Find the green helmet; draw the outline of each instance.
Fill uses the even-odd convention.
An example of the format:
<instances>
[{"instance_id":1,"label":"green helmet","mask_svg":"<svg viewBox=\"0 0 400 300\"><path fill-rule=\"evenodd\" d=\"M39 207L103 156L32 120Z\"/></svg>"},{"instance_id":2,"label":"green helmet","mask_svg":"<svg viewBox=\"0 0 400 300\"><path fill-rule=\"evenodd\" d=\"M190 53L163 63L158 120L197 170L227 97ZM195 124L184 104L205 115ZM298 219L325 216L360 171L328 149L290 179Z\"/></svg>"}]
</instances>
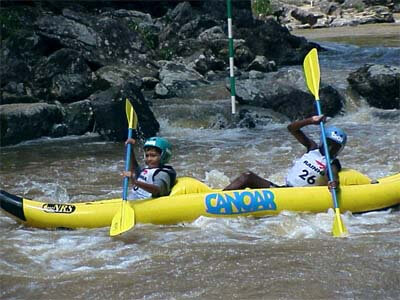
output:
<instances>
[{"instance_id":1,"label":"green helmet","mask_svg":"<svg viewBox=\"0 0 400 300\"><path fill-rule=\"evenodd\" d=\"M161 158L160 163L163 164L168 163L172 155L171 145L165 138L157 137L152 137L148 139L147 139L144 145L144 150L148 147L153 147L157 148L161 150Z\"/></svg>"}]
</instances>

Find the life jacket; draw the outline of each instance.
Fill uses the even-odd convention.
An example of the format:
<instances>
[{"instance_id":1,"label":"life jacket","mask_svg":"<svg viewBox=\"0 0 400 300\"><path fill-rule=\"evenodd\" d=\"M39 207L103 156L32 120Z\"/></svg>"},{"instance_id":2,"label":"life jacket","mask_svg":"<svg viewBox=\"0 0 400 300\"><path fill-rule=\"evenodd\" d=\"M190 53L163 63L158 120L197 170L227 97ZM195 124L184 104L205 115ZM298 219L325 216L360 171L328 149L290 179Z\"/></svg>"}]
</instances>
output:
<instances>
[{"instance_id":1,"label":"life jacket","mask_svg":"<svg viewBox=\"0 0 400 300\"><path fill-rule=\"evenodd\" d=\"M172 166L165 165L159 168L144 168L141 170L137 179L139 181L146 182L144 183L154 184L154 179L156 175L160 172L166 172L170 177L170 184L169 188L170 190L175 183L176 177L176 172L173 168ZM130 195L129 196L130 199L139 199L152 198L152 194L149 192L137 186L134 186Z\"/></svg>"},{"instance_id":2,"label":"life jacket","mask_svg":"<svg viewBox=\"0 0 400 300\"><path fill-rule=\"evenodd\" d=\"M171 190L174 185L176 180L176 172L172 166L168 165L164 165L160 168L157 168L153 175L153 179L159 172L166 172L170 177L170 188Z\"/></svg>"},{"instance_id":3,"label":"life jacket","mask_svg":"<svg viewBox=\"0 0 400 300\"><path fill-rule=\"evenodd\" d=\"M302 186L317 186L326 185L327 183L325 176L326 163L326 159L324 155L322 155L319 149L315 149L306 153L299 159L295 162L293 166L288 172L286 178L286 182L287 186L301 187Z\"/></svg>"}]
</instances>

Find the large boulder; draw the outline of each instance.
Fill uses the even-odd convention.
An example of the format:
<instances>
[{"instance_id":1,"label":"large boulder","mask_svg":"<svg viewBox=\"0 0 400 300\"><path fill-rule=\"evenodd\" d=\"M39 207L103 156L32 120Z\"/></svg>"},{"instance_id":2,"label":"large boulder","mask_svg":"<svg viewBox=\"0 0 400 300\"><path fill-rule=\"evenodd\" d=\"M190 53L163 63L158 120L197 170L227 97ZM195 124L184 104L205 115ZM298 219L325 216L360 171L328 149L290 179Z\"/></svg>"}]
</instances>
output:
<instances>
[{"instance_id":1,"label":"large boulder","mask_svg":"<svg viewBox=\"0 0 400 300\"><path fill-rule=\"evenodd\" d=\"M81 53L75 50L63 48L55 52L48 57L42 59L35 67L34 80L34 87L35 85L34 95L38 98L51 101L57 100L63 103L68 103L84 99L90 95L93 91L92 73L83 56Z\"/></svg>"},{"instance_id":2,"label":"large boulder","mask_svg":"<svg viewBox=\"0 0 400 300\"><path fill-rule=\"evenodd\" d=\"M277 69L276 65L274 61L269 61L263 56L256 56L256 58L248 65L247 70L248 71L254 70L257 71L264 72L268 72L277 71Z\"/></svg>"},{"instance_id":3,"label":"large boulder","mask_svg":"<svg viewBox=\"0 0 400 300\"><path fill-rule=\"evenodd\" d=\"M147 73L142 73L134 67L127 65L121 65L108 65L101 68L95 72L95 78L96 76L95 85L99 90L105 90L111 87L116 86L121 86L126 82L130 82L139 87L141 87L142 83L142 79L138 76L140 75L146 77ZM149 77L153 77L157 76L157 72L148 74Z\"/></svg>"},{"instance_id":4,"label":"large boulder","mask_svg":"<svg viewBox=\"0 0 400 300\"><path fill-rule=\"evenodd\" d=\"M301 22L301 24L308 24L311 26L315 25L317 23L318 19L322 17L322 15L320 14L316 14L312 12L298 8L296 8L291 11L291 16L297 20Z\"/></svg>"},{"instance_id":5,"label":"large boulder","mask_svg":"<svg viewBox=\"0 0 400 300\"><path fill-rule=\"evenodd\" d=\"M138 86L128 82L120 86L115 86L103 91L97 92L89 97L93 110L95 122L95 130L106 139L111 140L124 140L127 136L127 119L125 109L125 100L129 99L137 114L139 130L140 134L146 137L155 136L159 129L159 124L155 118L146 101Z\"/></svg>"},{"instance_id":6,"label":"large boulder","mask_svg":"<svg viewBox=\"0 0 400 300\"><path fill-rule=\"evenodd\" d=\"M67 105L62 109L63 115L63 122L66 127L66 135L81 135L93 130L94 124L93 110L91 104L89 100L78 101Z\"/></svg>"},{"instance_id":7,"label":"large boulder","mask_svg":"<svg viewBox=\"0 0 400 300\"><path fill-rule=\"evenodd\" d=\"M303 76L300 71L292 70L288 71L281 71L265 74L263 79L253 79L237 80L236 85L236 95L240 104L271 109L286 116L291 120L301 119L315 114L314 97L308 92L304 82ZM321 84L320 94L322 110L327 116L334 116L341 112L344 102L344 98L333 86Z\"/></svg>"},{"instance_id":8,"label":"large boulder","mask_svg":"<svg viewBox=\"0 0 400 300\"><path fill-rule=\"evenodd\" d=\"M321 47L313 43L309 43L304 37L300 37L294 36L289 33L288 29L282 26L274 20L269 19L264 22L256 22L255 26L251 28L238 28L236 37L244 39L246 41L246 45L251 49L254 54L264 56L269 60L273 60L279 65L291 65L302 64L304 58L309 51L313 48L321 49Z\"/></svg>"},{"instance_id":9,"label":"large boulder","mask_svg":"<svg viewBox=\"0 0 400 300\"><path fill-rule=\"evenodd\" d=\"M21 83L25 83L23 94L29 94L28 90L31 90L33 78L35 71L34 67L46 53L46 43L43 38L33 32L23 31L18 31L5 40L1 42L0 61L1 59L0 68L0 81L1 87L5 87L8 83L13 82L17 84Z\"/></svg>"},{"instance_id":10,"label":"large boulder","mask_svg":"<svg viewBox=\"0 0 400 300\"><path fill-rule=\"evenodd\" d=\"M30 103L28 104L12 104L0 105L0 144L3 146L14 144L27 140L34 139L44 136L57 136L58 134L57 129L62 122L62 113L59 107L56 105L44 103Z\"/></svg>"},{"instance_id":11,"label":"large boulder","mask_svg":"<svg viewBox=\"0 0 400 300\"><path fill-rule=\"evenodd\" d=\"M128 23L122 19L117 19L107 15L98 17L80 12L73 11L69 9L62 9L62 15L45 15L38 19L36 24L37 28L37 33L45 38L54 50L65 48L73 49L81 52L90 65L94 68L110 64L120 63L127 64L129 63L135 65L139 63L145 63L147 60L147 54L151 52L147 46L134 23ZM132 28L128 25L132 24Z\"/></svg>"},{"instance_id":12,"label":"large boulder","mask_svg":"<svg viewBox=\"0 0 400 300\"><path fill-rule=\"evenodd\" d=\"M207 84L207 82L202 75L192 68L182 63L165 62L161 68L159 76L161 82L157 84L155 92L158 97L162 98L166 98L178 96L184 96L190 93L190 89L195 86Z\"/></svg>"},{"instance_id":13,"label":"large boulder","mask_svg":"<svg viewBox=\"0 0 400 300\"><path fill-rule=\"evenodd\" d=\"M354 90L364 97L371 106L384 109L400 109L400 68L395 66L381 65L367 64L360 68L354 72L350 73L347 79L352 89Z\"/></svg>"}]
</instances>

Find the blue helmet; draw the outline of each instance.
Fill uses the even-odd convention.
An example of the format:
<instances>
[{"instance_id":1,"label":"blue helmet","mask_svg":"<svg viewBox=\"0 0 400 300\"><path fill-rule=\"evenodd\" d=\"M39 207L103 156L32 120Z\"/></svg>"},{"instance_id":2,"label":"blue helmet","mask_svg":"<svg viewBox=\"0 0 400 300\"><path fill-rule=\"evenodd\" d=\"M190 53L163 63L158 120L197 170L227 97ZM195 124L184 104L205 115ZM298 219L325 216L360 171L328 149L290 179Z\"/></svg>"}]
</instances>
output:
<instances>
[{"instance_id":1,"label":"blue helmet","mask_svg":"<svg viewBox=\"0 0 400 300\"><path fill-rule=\"evenodd\" d=\"M147 139L144 145L144 150L148 147L153 147L157 148L161 150L161 158L160 162L162 165L169 162L170 159L172 155L171 145L165 138L157 137L152 137L148 139Z\"/></svg>"},{"instance_id":2,"label":"blue helmet","mask_svg":"<svg viewBox=\"0 0 400 300\"><path fill-rule=\"evenodd\" d=\"M340 145L342 146L340 148L336 155L340 153L342 151L346 144L347 140L347 134L341 129L335 126L329 126L325 128L325 132L326 138L331 140ZM322 136L321 138L321 145L322 143Z\"/></svg>"}]
</instances>

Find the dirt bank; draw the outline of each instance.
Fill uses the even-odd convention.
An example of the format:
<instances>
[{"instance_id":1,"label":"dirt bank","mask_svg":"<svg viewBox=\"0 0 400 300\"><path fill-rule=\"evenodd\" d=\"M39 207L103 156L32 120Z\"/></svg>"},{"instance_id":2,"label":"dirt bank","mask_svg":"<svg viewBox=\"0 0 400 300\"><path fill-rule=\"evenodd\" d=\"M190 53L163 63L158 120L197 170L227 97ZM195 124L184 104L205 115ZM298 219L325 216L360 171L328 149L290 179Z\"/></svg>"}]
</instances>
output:
<instances>
[{"instance_id":1,"label":"dirt bank","mask_svg":"<svg viewBox=\"0 0 400 300\"><path fill-rule=\"evenodd\" d=\"M338 27L314 29L297 29L292 31L292 34L299 36L303 36L309 40L318 41L326 41L344 43L353 44L361 46L373 46L400 47L400 16L397 16L397 21L395 23L372 24L353 26Z\"/></svg>"}]
</instances>

